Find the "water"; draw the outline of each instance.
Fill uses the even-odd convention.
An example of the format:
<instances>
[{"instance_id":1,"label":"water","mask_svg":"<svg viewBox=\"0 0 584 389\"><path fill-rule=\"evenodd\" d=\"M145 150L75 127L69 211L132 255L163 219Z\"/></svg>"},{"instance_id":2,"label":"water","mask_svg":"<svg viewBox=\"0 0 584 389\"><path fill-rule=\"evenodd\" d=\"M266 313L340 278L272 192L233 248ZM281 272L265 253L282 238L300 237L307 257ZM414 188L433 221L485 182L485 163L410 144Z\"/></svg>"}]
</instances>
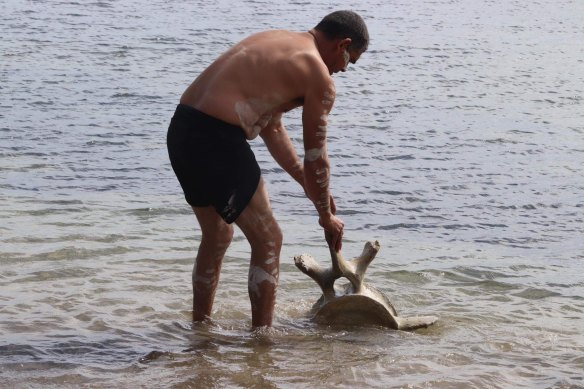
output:
<instances>
[{"instance_id":1,"label":"water","mask_svg":"<svg viewBox=\"0 0 584 389\"><path fill-rule=\"evenodd\" d=\"M0 387L186 387L575 388L584 387L583 177L584 149L583 101L584 81L584 3L577 1L534 2L493 0L479 3L471 0L340 2L244 2L112 1L78 2L4 0L0 5ZM226 256L211 324L194 325L189 321L191 300L190 274L200 232L166 160L165 130L183 88L219 53L247 34L272 27L306 31L331 10L352 7L366 18L372 39L370 49L349 72L336 76L338 96L331 119L329 150L333 166L332 190L346 227L345 256L356 256L366 240L378 239L383 248L367 273L368 281L389 295L401 315L439 315L437 326L409 334L375 327L352 328L316 326L305 315L320 293L314 282L294 268L292 256L307 251L324 264L329 260L313 209L296 185L273 162L259 139L252 142L285 235L274 330L252 334L246 286L249 247L239 231ZM294 142L301 147L300 112L292 112L286 123Z\"/></svg>"}]
</instances>

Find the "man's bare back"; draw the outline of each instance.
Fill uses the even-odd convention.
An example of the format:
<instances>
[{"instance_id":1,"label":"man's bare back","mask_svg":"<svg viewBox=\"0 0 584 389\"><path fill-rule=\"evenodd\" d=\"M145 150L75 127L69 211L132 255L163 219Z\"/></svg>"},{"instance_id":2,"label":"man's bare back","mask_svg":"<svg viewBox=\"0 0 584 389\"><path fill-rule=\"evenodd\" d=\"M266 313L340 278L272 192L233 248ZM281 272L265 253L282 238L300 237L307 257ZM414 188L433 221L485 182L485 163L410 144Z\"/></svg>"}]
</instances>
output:
<instances>
[{"instance_id":1,"label":"man's bare back","mask_svg":"<svg viewBox=\"0 0 584 389\"><path fill-rule=\"evenodd\" d=\"M334 96L334 83L325 64L321 58L313 34L306 32L302 33L280 30L257 33L238 43L221 56L198 77L182 95L181 103L194 107L210 115L229 123L242 126L248 139L254 139L274 116L302 105L308 85L315 82L324 86L321 97L325 98L325 91Z\"/></svg>"}]
</instances>

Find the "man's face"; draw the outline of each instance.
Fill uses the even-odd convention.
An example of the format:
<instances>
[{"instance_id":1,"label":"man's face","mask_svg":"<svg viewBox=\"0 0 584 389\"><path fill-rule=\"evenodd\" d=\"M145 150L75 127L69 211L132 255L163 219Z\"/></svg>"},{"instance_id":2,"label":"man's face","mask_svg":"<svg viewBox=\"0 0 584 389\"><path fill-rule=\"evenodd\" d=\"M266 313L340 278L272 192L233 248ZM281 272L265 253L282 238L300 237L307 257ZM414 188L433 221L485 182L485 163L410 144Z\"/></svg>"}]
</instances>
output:
<instances>
[{"instance_id":1,"label":"man's face","mask_svg":"<svg viewBox=\"0 0 584 389\"><path fill-rule=\"evenodd\" d=\"M350 50L347 45L340 50L340 55L338 59L334 64L331 70L331 74L339 72L339 71L344 72L347 70L349 63L355 64L360 57L362 53L354 50Z\"/></svg>"}]
</instances>

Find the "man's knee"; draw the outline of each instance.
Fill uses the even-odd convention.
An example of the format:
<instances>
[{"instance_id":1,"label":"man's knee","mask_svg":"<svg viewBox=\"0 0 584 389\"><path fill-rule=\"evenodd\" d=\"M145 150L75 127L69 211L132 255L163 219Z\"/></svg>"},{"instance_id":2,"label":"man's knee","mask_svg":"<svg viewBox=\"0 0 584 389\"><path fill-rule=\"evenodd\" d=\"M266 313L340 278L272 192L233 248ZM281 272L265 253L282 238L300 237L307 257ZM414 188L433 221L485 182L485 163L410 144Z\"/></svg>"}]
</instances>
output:
<instances>
[{"instance_id":1,"label":"man's knee","mask_svg":"<svg viewBox=\"0 0 584 389\"><path fill-rule=\"evenodd\" d=\"M233 238L234 234L234 230L232 225L228 224L223 224L219 230L217 236L217 240L222 244L229 245L231 242Z\"/></svg>"},{"instance_id":2,"label":"man's knee","mask_svg":"<svg viewBox=\"0 0 584 389\"><path fill-rule=\"evenodd\" d=\"M255 240L255 242L251 242L252 245L264 245L271 248L270 250L274 249L279 252L282 245L283 235L281 230L278 224L275 219L271 217L257 230L258 234Z\"/></svg>"},{"instance_id":3,"label":"man's knee","mask_svg":"<svg viewBox=\"0 0 584 389\"><path fill-rule=\"evenodd\" d=\"M273 241L277 246L279 248L281 247L283 239L283 234L277 222L274 220L273 226L271 230L271 236L273 240Z\"/></svg>"},{"instance_id":4,"label":"man's knee","mask_svg":"<svg viewBox=\"0 0 584 389\"><path fill-rule=\"evenodd\" d=\"M214 245L219 247L223 247L227 248L231 242L233 238L234 232L233 226L228 224L225 223L214 226L213 230L209 229L203 232L202 238L206 243Z\"/></svg>"},{"instance_id":5,"label":"man's knee","mask_svg":"<svg viewBox=\"0 0 584 389\"><path fill-rule=\"evenodd\" d=\"M236 222L251 243L258 242L258 243L266 240L273 241L281 241L282 237L281 231L270 209L263 209L259 211L255 210L244 211L244 212Z\"/></svg>"},{"instance_id":6,"label":"man's knee","mask_svg":"<svg viewBox=\"0 0 584 389\"><path fill-rule=\"evenodd\" d=\"M202 242L208 245L219 246L223 246L227 247L231 242L234 233L232 225L226 223L217 213L214 208L209 206L210 207L193 207L194 212L200 225L202 234Z\"/></svg>"}]
</instances>

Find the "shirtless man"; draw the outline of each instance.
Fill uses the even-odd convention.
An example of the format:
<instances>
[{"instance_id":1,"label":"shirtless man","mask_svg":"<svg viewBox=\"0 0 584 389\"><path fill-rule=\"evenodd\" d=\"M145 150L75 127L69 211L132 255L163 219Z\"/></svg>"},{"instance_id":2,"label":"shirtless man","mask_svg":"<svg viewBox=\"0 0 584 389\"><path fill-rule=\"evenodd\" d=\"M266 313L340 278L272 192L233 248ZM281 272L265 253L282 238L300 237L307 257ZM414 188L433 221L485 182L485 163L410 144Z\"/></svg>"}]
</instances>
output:
<instances>
[{"instance_id":1,"label":"shirtless man","mask_svg":"<svg viewBox=\"0 0 584 389\"><path fill-rule=\"evenodd\" d=\"M367 29L361 17L350 11L337 11L327 16L312 30L302 33L279 30L262 32L250 36L228 50L199 75L183 94L169 127L167 142L172 166L201 227L202 236L193 272L193 321L201 321L210 315L223 257L232 239L234 222L242 231L251 245L251 260L248 278L248 290L251 303L252 327L271 326L279 273L279 258L282 241L282 233L272 213L268 195L256 161L247 141L259 135L278 164L300 184L316 209L329 246L340 252L344 224L336 215L335 204L329 190L330 171L326 145L327 117L333 106L336 92L331 74L346 70L349 62L355 63L367 48L369 39ZM282 113L302 105L304 161L299 158L282 123Z\"/></svg>"}]
</instances>

